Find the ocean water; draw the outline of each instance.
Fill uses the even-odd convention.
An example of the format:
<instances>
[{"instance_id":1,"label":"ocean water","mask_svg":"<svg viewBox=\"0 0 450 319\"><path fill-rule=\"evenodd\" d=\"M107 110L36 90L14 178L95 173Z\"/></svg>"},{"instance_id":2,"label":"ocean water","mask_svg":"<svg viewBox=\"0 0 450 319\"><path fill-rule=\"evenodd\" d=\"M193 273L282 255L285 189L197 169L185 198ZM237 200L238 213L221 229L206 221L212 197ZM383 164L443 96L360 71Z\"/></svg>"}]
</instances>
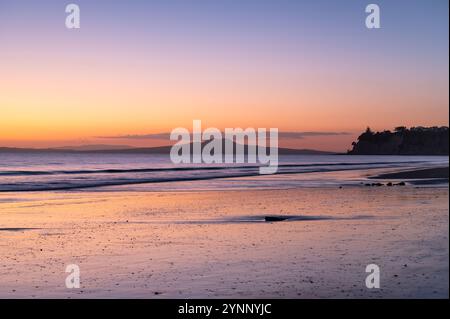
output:
<instances>
[{"instance_id":1,"label":"ocean water","mask_svg":"<svg viewBox=\"0 0 450 319\"><path fill-rule=\"evenodd\" d=\"M81 190L92 191L114 187L123 190L148 189L152 190L228 188L279 187L322 186L341 184L360 184L361 180L350 174L341 174L345 172L369 172L374 169L430 167L448 165L449 158L445 156L359 156L337 155L295 155L279 156L278 172L274 175L259 175L259 164L172 164L168 155L84 153L27 153L5 152L0 154L0 192L19 191Z\"/></svg>"}]
</instances>

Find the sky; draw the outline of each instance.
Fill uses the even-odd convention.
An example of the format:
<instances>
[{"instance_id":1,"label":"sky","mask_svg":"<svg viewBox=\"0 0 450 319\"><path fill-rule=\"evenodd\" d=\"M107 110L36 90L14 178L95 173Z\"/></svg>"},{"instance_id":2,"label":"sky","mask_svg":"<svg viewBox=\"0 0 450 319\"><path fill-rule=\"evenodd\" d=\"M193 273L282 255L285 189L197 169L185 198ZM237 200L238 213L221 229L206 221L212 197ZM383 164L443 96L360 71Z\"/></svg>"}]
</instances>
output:
<instances>
[{"instance_id":1,"label":"sky","mask_svg":"<svg viewBox=\"0 0 450 319\"><path fill-rule=\"evenodd\" d=\"M375 130L392 129L396 126L448 126L449 108L448 0L345 1L329 0L225 0L95 1L73 0L81 9L81 29L67 29L65 25L67 1L42 1L0 0L0 146L35 147L92 144L113 144L143 146L165 145L167 141L144 136L169 132L178 127L192 128L192 120L201 120L204 128L278 128L280 132L296 132L295 137L279 139L282 146L339 151L347 150L355 138L368 126ZM381 29L367 29L365 7L370 3L379 4L381 14Z\"/></svg>"}]
</instances>

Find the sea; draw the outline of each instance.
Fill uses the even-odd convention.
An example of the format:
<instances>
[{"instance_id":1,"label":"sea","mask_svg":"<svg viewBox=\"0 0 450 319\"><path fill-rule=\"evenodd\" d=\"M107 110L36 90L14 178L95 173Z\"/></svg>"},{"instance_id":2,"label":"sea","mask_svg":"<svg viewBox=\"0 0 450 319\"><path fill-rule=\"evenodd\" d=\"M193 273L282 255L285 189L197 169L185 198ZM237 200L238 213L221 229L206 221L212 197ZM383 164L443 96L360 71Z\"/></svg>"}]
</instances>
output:
<instances>
[{"instance_id":1,"label":"sea","mask_svg":"<svg viewBox=\"0 0 450 319\"><path fill-rule=\"evenodd\" d=\"M260 175L258 164L173 164L168 155L71 152L0 152L0 192L59 191L81 190L85 191L112 190L148 190L157 191L211 189L270 188L321 187L341 185L361 185L372 172L395 169L399 170L443 166L448 166L449 156L391 156L327 155L280 155L277 174L269 175Z\"/></svg>"}]
</instances>

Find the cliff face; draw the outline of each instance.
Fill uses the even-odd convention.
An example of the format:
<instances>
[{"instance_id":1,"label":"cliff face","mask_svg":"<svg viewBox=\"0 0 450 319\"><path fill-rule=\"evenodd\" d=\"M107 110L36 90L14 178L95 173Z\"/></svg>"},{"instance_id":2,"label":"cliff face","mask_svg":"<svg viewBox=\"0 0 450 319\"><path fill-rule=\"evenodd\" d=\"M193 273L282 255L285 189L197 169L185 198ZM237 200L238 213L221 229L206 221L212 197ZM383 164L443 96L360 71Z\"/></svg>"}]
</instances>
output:
<instances>
[{"instance_id":1,"label":"cliff face","mask_svg":"<svg viewBox=\"0 0 450 319\"><path fill-rule=\"evenodd\" d=\"M347 152L348 154L357 155L449 155L449 127L433 127L429 128L419 127L415 127L408 129L404 127L397 127L394 132L386 131L373 133L369 128L362 134L358 137L358 141L353 143L353 149Z\"/></svg>"}]
</instances>

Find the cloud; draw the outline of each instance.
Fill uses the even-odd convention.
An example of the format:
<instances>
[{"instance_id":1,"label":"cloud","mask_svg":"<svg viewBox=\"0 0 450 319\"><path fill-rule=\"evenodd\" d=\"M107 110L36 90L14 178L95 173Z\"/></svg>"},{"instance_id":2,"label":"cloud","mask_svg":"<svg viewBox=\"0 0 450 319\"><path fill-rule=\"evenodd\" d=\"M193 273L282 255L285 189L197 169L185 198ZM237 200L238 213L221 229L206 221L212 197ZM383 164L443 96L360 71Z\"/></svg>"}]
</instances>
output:
<instances>
[{"instance_id":1,"label":"cloud","mask_svg":"<svg viewBox=\"0 0 450 319\"><path fill-rule=\"evenodd\" d=\"M328 131L324 132L311 131L307 132L279 132L279 137L281 138L285 138L300 139L309 137L326 136L336 136L347 135L351 135L351 133L347 132L332 132Z\"/></svg>"},{"instance_id":2,"label":"cloud","mask_svg":"<svg viewBox=\"0 0 450 319\"><path fill-rule=\"evenodd\" d=\"M133 140L152 139L165 140L169 140L170 136L170 133L157 133L155 134L140 134L142 135L136 134L125 135L109 136L98 136L94 138L107 139L124 139Z\"/></svg>"},{"instance_id":3,"label":"cloud","mask_svg":"<svg viewBox=\"0 0 450 319\"><path fill-rule=\"evenodd\" d=\"M316 131L296 132L284 132L280 131L279 134L279 138L294 139L301 139L310 137L331 136L336 136L351 135L351 133L347 132ZM110 136L98 136L95 138L106 139L114 139L137 140L170 140L170 133L155 133L153 134L133 134Z\"/></svg>"}]
</instances>

